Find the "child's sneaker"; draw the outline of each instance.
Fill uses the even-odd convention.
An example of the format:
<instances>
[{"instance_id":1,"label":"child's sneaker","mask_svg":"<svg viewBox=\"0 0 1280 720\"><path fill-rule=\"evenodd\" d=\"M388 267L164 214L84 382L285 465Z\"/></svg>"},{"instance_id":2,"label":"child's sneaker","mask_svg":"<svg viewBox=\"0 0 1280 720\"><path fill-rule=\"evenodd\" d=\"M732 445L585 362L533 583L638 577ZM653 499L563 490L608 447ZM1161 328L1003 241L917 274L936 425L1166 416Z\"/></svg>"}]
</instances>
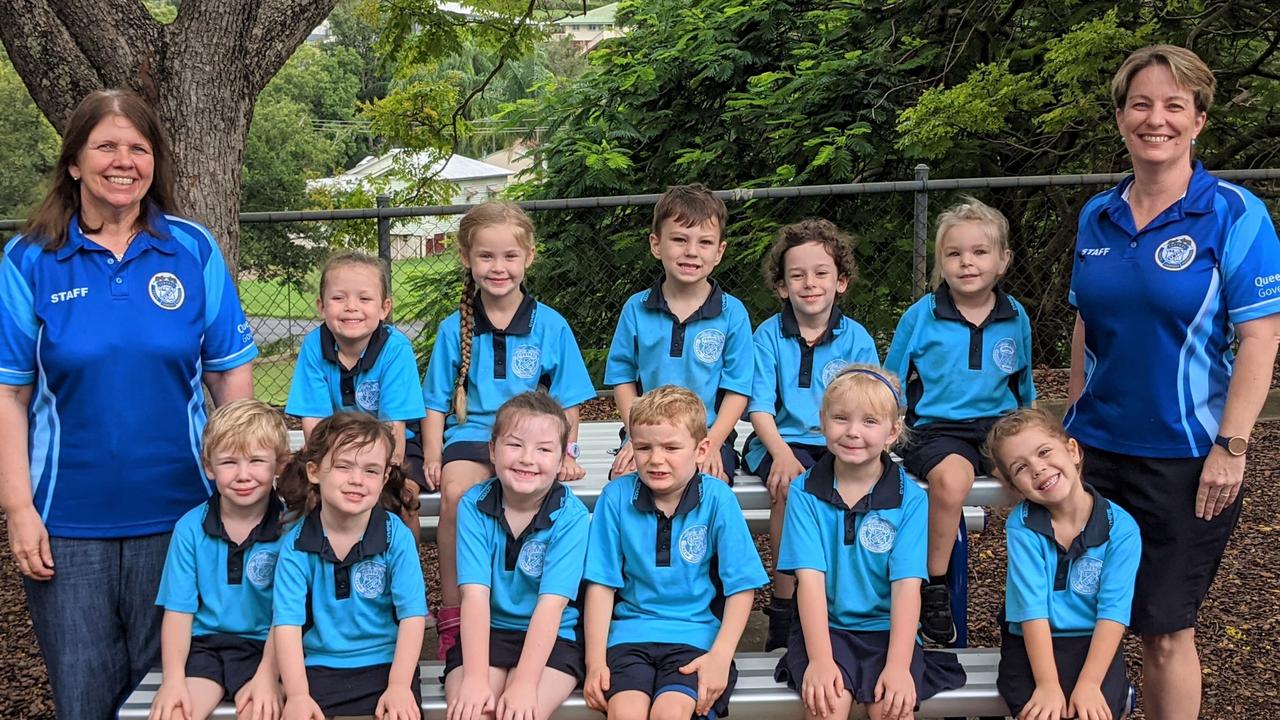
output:
<instances>
[{"instance_id":1,"label":"child's sneaker","mask_svg":"<svg viewBox=\"0 0 1280 720\"><path fill-rule=\"evenodd\" d=\"M444 662L449 649L458 643L460 628L460 607L440 607L436 615L436 628L438 639L436 656L438 661Z\"/></svg>"},{"instance_id":2,"label":"child's sneaker","mask_svg":"<svg viewBox=\"0 0 1280 720\"><path fill-rule=\"evenodd\" d=\"M938 646L950 646L957 639L957 632L952 616L950 598L948 587L942 583L932 583L922 586L922 598L920 634L927 644Z\"/></svg>"},{"instance_id":3,"label":"child's sneaker","mask_svg":"<svg viewBox=\"0 0 1280 720\"><path fill-rule=\"evenodd\" d=\"M768 618L768 626L764 650L768 652L780 648L786 648L791 626L794 604L794 598L781 598L773 597L769 606L765 608L764 612Z\"/></svg>"}]
</instances>

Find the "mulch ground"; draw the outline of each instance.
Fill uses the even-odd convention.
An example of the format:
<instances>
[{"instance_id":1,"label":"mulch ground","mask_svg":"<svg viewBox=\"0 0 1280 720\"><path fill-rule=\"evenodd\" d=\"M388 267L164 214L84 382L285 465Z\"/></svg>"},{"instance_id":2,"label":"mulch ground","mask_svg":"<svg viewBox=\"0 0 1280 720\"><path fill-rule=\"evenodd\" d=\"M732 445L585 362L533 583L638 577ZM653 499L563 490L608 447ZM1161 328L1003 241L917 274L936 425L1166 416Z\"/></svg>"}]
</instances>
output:
<instances>
[{"instance_id":1,"label":"mulch ground","mask_svg":"<svg viewBox=\"0 0 1280 720\"><path fill-rule=\"evenodd\" d=\"M1217 580L1200 615L1198 642L1204 667L1204 704L1200 717L1269 720L1280 716L1280 635L1280 577L1276 547L1280 542L1280 420L1258 423L1246 477L1244 509L1240 524L1228 547ZM16 565L8 549L7 532L0 518L0 634L5 639L0 659L0 718L53 718L43 661L36 646ZM971 537L970 585L971 591L970 641L975 646L993 646L999 643L994 614L1002 600L1005 571L1003 524L1006 512L992 510L986 531ZM1042 398L1066 397L1065 371L1036 371L1036 381ZM616 411L609 399L589 402L582 412L584 420L616 419ZM423 546L423 566L432 587L433 608L438 601L434 546ZM1136 678L1139 671L1137 645L1130 639L1127 643L1131 674ZM756 544L767 553L763 536ZM757 605L768 596L762 592L757 597Z\"/></svg>"}]
</instances>

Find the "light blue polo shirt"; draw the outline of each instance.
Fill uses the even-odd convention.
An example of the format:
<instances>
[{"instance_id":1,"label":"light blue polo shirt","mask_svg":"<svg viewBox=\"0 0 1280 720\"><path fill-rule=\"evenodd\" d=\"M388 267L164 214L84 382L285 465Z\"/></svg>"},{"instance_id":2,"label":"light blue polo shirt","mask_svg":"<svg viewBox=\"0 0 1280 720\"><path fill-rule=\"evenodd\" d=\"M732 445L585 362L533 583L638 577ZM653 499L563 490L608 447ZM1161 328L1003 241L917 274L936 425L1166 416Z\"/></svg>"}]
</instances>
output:
<instances>
[{"instance_id":1,"label":"light blue polo shirt","mask_svg":"<svg viewBox=\"0 0 1280 720\"><path fill-rule=\"evenodd\" d=\"M1199 457L1207 455L1218 432L1234 361L1234 325L1280 312L1280 242L1265 204L1247 190L1213 177L1197 161L1186 194L1138 232L1127 201L1132 178L1090 200L1080 214L1069 299L1084 321L1084 389L1079 399L1068 411L1064 421L1069 432L1086 445L1113 452L1146 457Z\"/></svg>"},{"instance_id":2,"label":"light blue polo shirt","mask_svg":"<svg viewBox=\"0 0 1280 720\"><path fill-rule=\"evenodd\" d=\"M273 497L263 518L242 543L236 544L228 536L221 518L221 496L215 493L207 502L191 510L178 521L170 540L156 603L169 611L193 615L192 635L196 637L215 634L231 634L265 642L271 625L273 580L283 532L281 522L282 504Z\"/></svg>"},{"instance_id":3,"label":"light blue polo shirt","mask_svg":"<svg viewBox=\"0 0 1280 720\"><path fill-rule=\"evenodd\" d=\"M706 301L682 322L673 315L662 292L662 277L652 287L630 297L623 307L607 358L604 383L611 386L636 382L639 393L669 384L689 389L702 399L707 411L709 428L715 422L721 390L747 396L751 396L754 362L749 315L740 300L722 291L717 283L711 282L712 289Z\"/></svg>"},{"instance_id":4,"label":"light blue polo shirt","mask_svg":"<svg viewBox=\"0 0 1280 720\"><path fill-rule=\"evenodd\" d=\"M400 519L387 513L381 506L375 506L362 539L339 561L324 534L318 507L285 534L276 573L272 625L302 626L305 665L339 668L353 668L392 663L400 619L427 615L424 581L413 536Z\"/></svg>"},{"instance_id":5,"label":"light blue polo shirt","mask_svg":"<svg viewBox=\"0 0 1280 720\"><path fill-rule=\"evenodd\" d=\"M618 591L608 638L609 647L625 643L682 643L708 651L719 631L724 598L762 586L769 582L732 489L724 482L699 472L687 485L671 518L656 508L652 493L635 472L616 478L604 487L594 508L584 579Z\"/></svg>"},{"instance_id":6,"label":"light blue polo shirt","mask_svg":"<svg viewBox=\"0 0 1280 720\"><path fill-rule=\"evenodd\" d=\"M849 507L839 494L834 469L835 456L828 454L791 484L777 564L778 571L794 575L796 570L812 570L824 573L830 627L853 631L886 631L890 629L891 583L902 579L927 578L926 557L928 522L928 496L885 454L880 457L885 470L868 494Z\"/></svg>"},{"instance_id":7,"label":"light blue polo shirt","mask_svg":"<svg viewBox=\"0 0 1280 720\"><path fill-rule=\"evenodd\" d=\"M148 219L157 232L139 231L121 259L85 236L74 216L66 245L48 252L30 238L19 236L8 242L0 266L0 385L34 386L28 415L30 472L35 507L52 536L74 538L134 537L170 531L179 518L214 493L200 463L200 440L206 420L202 382L203 373L228 371L251 361L258 353L219 248L207 229L184 218L154 214Z\"/></svg>"},{"instance_id":8,"label":"light blue polo shirt","mask_svg":"<svg viewBox=\"0 0 1280 720\"><path fill-rule=\"evenodd\" d=\"M874 341L861 324L844 316L837 307L833 307L826 332L811 346L802 336L792 305L787 301L782 312L761 323L754 335L754 380L747 413L765 413L773 416L780 435L785 442L813 445L825 445L819 418L823 393L830 382L849 364L880 364ZM747 467L756 468L769 452L754 434L746 445Z\"/></svg>"},{"instance_id":9,"label":"light blue polo shirt","mask_svg":"<svg viewBox=\"0 0 1280 720\"><path fill-rule=\"evenodd\" d=\"M1036 396L1031 366L1031 333L1029 319L1022 305L997 286L995 304L986 319L978 326L967 321L955 305L945 281L936 291L921 298L904 313L897 326L883 366L903 380L907 423L915 428L936 421L963 421L997 417L1019 408L1030 407Z\"/></svg>"},{"instance_id":10,"label":"light blue polo shirt","mask_svg":"<svg viewBox=\"0 0 1280 720\"><path fill-rule=\"evenodd\" d=\"M1094 501L1093 512L1082 531L1065 550L1057 543L1048 509L1025 500L1012 510L1006 522L1006 539L1008 554L1005 616L1010 633L1022 635L1021 623L1046 618L1054 636L1091 636L1099 619L1110 620L1125 626L1129 625L1136 575L1141 555L1141 538L1136 522L1124 509L1106 499L1086 485Z\"/></svg>"},{"instance_id":11,"label":"light blue polo shirt","mask_svg":"<svg viewBox=\"0 0 1280 720\"><path fill-rule=\"evenodd\" d=\"M296 417L325 418L338 411L361 411L377 417L381 421L415 421L425 416L416 363L411 343L405 335L384 322L375 331L355 367L345 368L339 359L336 340L327 326L322 324L304 338L295 367L285 412Z\"/></svg>"},{"instance_id":12,"label":"light blue polo shirt","mask_svg":"<svg viewBox=\"0 0 1280 720\"><path fill-rule=\"evenodd\" d=\"M578 640L577 626L580 610L574 605L581 583L588 539L589 511L568 487L558 482L552 485L537 513L518 537L514 536L505 516L502 486L496 478L471 488L459 503L457 553L458 585L482 585L490 589L490 626L504 630L526 632L541 594L566 597L571 603L562 612L558 635L568 641Z\"/></svg>"},{"instance_id":13,"label":"light blue polo shirt","mask_svg":"<svg viewBox=\"0 0 1280 720\"><path fill-rule=\"evenodd\" d=\"M456 311L441 322L424 380L423 393L426 409L446 414L444 446L461 441L489 442L497 410L509 399L523 392L536 390L541 386L566 409L595 398L595 391L572 330L561 315L527 293L505 331L494 328L486 313L480 295L476 296L470 368L467 377L467 420L461 426L452 412L454 385L461 362L460 314Z\"/></svg>"}]
</instances>

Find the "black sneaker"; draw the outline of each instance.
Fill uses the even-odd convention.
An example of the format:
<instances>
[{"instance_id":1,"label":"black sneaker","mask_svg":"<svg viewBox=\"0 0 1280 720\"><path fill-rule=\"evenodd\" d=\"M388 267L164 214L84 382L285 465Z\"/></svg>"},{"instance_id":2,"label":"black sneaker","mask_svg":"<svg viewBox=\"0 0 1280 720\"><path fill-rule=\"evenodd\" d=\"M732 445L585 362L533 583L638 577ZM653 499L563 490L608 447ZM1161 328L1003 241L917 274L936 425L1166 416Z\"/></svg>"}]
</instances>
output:
<instances>
[{"instance_id":1,"label":"black sneaker","mask_svg":"<svg viewBox=\"0 0 1280 720\"><path fill-rule=\"evenodd\" d=\"M782 600L775 599L763 610L768 618L768 625L764 650L768 652L780 648L786 648L792 620L794 599Z\"/></svg>"},{"instance_id":2,"label":"black sneaker","mask_svg":"<svg viewBox=\"0 0 1280 720\"><path fill-rule=\"evenodd\" d=\"M955 642L957 634L951 611L949 590L945 584L927 584L922 587L922 598L920 634L926 643L938 646L949 646Z\"/></svg>"}]
</instances>

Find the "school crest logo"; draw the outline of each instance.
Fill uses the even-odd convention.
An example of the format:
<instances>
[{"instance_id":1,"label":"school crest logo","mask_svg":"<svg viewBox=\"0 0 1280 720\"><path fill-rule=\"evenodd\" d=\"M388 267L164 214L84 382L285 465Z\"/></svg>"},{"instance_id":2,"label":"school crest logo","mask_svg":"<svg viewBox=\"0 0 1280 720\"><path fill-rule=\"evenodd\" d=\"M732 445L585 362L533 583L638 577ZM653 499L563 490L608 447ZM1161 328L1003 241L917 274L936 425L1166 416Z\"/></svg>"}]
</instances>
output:
<instances>
[{"instance_id":1,"label":"school crest logo","mask_svg":"<svg viewBox=\"0 0 1280 720\"><path fill-rule=\"evenodd\" d=\"M515 375L522 379L532 379L537 375L540 367L540 349L533 345L521 345L515 349L512 358L512 368Z\"/></svg>"},{"instance_id":2,"label":"school crest logo","mask_svg":"<svg viewBox=\"0 0 1280 720\"><path fill-rule=\"evenodd\" d=\"M1098 592L1100 585L1102 571L1104 563L1101 559L1089 556L1082 556L1073 563L1070 574L1070 582L1072 590L1081 595L1092 596Z\"/></svg>"},{"instance_id":3,"label":"school crest logo","mask_svg":"<svg viewBox=\"0 0 1280 720\"><path fill-rule=\"evenodd\" d=\"M1189 266L1196 256L1196 244L1193 238L1187 235L1181 235L1167 240L1160 244L1156 249L1154 258L1157 264L1165 270L1174 271L1179 271Z\"/></svg>"},{"instance_id":4,"label":"school crest logo","mask_svg":"<svg viewBox=\"0 0 1280 720\"><path fill-rule=\"evenodd\" d=\"M830 361L824 365L821 374L821 381L824 386L829 385L843 369L850 364L842 358L838 358Z\"/></svg>"},{"instance_id":5,"label":"school crest logo","mask_svg":"<svg viewBox=\"0 0 1280 720\"><path fill-rule=\"evenodd\" d=\"M149 296L158 307L168 310L175 310L182 306L185 298L185 288L175 274L165 272L161 272L153 275L148 284Z\"/></svg>"},{"instance_id":6,"label":"school crest logo","mask_svg":"<svg viewBox=\"0 0 1280 720\"><path fill-rule=\"evenodd\" d=\"M715 329L707 329L698 333L694 340L694 352L697 359L705 363L713 363L720 359L725 342L725 335L722 331Z\"/></svg>"},{"instance_id":7,"label":"school crest logo","mask_svg":"<svg viewBox=\"0 0 1280 720\"><path fill-rule=\"evenodd\" d=\"M1014 371L1017 352L1016 344L1012 338L1004 338L995 343L992 352L992 358L998 368L1006 373L1011 373Z\"/></svg>"},{"instance_id":8,"label":"school crest logo","mask_svg":"<svg viewBox=\"0 0 1280 720\"><path fill-rule=\"evenodd\" d=\"M708 542L707 537L708 529L706 525L696 525L685 529L681 534L678 543L679 551L684 560L691 564L698 564L705 558L708 550Z\"/></svg>"},{"instance_id":9,"label":"school crest logo","mask_svg":"<svg viewBox=\"0 0 1280 720\"><path fill-rule=\"evenodd\" d=\"M245 572L251 584L258 588L264 589L270 587L273 581L274 571L278 557L277 553L269 551L259 551L251 556L245 566Z\"/></svg>"},{"instance_id":10,"label":"school crest logo","mask_svg":"<svg viewBox=\"0 0 1280 720\"><path fill-rule=\"evenodd\" d=\"M380 393L380 383L376 381L366 381L359 384L356 389L355 396L356 402L360 409L372 413L376 413L379 407Z\"/></svg>"},{"instance_id":11,"label":"school crest logo","mask_svg":"<svg viewBox=\"0 0 1280 720\"><path fill-rule=\"evenodd\" d=\"M518 566L528 576L537 578L542 576L547 545L544 541L528 540L522 547L518 557Z\"/></svg>"},{"instance_id":12,"label":"school crest logo","mask_svg":"<svg viewBox=\"0 0 1280 720\"><path fill-rule=\"evenodd\" d=\"M878 516L873 515L864 519L858 531L858 539L863 548L872 553L879 554L885 553L892 549L896 536L896 528L890 523Z\"/></svg>"},{"instance_id":13,"label":"school crest logo","mask_svg":"<svg viewBox=\"0 0 1280 720\"><path fill-rule=\"evenodd\" d=\"M382 595L386 588L386 567L384 563L373 560L367 560L356 564L352 569L353 585L359 595L367 599L373 599Z\"/></svg>"}]
</instances>

